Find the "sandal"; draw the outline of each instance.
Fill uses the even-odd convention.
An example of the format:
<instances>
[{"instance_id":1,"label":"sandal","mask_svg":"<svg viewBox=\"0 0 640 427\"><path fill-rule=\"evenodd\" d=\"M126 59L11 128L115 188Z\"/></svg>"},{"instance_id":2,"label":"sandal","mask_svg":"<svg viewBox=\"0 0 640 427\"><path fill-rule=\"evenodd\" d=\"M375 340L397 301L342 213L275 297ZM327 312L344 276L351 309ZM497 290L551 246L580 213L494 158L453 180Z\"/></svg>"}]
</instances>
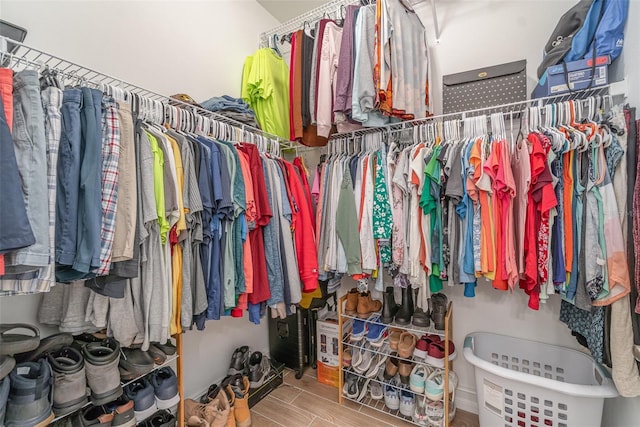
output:
<instances>
[{"instance_id":1,"label":"sandal","mask_svg":"<svg viewBox=\"0 0 640 427\"><path fill-rule=\"evenodd\" d=\"M14 324L0 324L0 355L14 355L20 353L28 352L37 349L40 342L40 334L38 328L29 324L16 323ZM7 333L10 331L19 330L24 329L31 331L34 335L28 335L24 333Z\"/></svg>"}]
</instances>

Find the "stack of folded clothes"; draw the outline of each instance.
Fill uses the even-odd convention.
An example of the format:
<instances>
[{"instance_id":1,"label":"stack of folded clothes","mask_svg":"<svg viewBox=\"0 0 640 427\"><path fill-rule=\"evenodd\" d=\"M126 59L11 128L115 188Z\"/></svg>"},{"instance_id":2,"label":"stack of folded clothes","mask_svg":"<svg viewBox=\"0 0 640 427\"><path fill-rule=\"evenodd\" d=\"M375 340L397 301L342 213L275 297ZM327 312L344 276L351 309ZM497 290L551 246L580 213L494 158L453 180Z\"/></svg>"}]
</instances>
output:
<instances>
[{"instance_id":1,"label":"stack of folded clothes","mask_svg":"<svg viewBox=\"0 0 640 427\"><path fill-rule=\"evenodd\" d=\"M242 99L233 97L226 95L219 97L214 97L201 103L202 107L208 110L241 122L247 125L255 127L259 127L253 110Z\"/></svg>"}]
</instances>

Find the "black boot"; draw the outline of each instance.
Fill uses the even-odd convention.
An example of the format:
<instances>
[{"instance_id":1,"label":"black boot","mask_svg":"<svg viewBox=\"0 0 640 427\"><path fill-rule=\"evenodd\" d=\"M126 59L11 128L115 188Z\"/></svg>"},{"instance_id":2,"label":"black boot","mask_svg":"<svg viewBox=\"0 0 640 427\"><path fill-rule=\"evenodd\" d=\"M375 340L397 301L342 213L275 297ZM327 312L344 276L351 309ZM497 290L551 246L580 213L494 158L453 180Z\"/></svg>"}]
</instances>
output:
<instances>
[{"instance_id":1,"label":"black boot","mask_svg":"<svg viewBox=\"0 0 640 427\"><path fill-rule=\"evenodd\" d=\"M387 324L392 323L393 319L397 312L399 308L395 301L394 294L394 287L387 287L383 295L382 321L382 323Z\"/></svg>"},{"instance_id":2,"label":"black boot","mask_svg":"<svg viewBox=\"0 0 640 427\"><path fill-rule=\"evenodd\" d=\"M411 322L411 318L414 312L413 295L412 289L409 287L405 288L402 288L402 302L400 308L395 316L395 320L397 324L403 325L407 325Z\"/></svg>"},{"instance_id":3,"label":"black boot","mask_svg":"<svg viewBox=\"0 0 640 427\"><path fill-rule=\"evenodd\" d=\"M413 318L412 323L414 326L421 327L429 327L430 323L430 314L431 310L428 306L426 313L422 308L416 308L413 314ZM413 298L417 299L417 288L416 290L416 294ZM429 306L430 304L430 298L429 300Z\"/></svg>"},{"instance_id":4,"label":"black boot","mask_svg":"<svg viewBox=\"0 0 640 427\"><path fill-rule=\"evenodd\" d=\"M440 330L445 330L445 317L447 310L447 306L448 304L446 295L441 293L437 293L432 295L431 299L432 307L431 319L432 319L434 323L435 329Z\"/></svg>"}]
</instances>

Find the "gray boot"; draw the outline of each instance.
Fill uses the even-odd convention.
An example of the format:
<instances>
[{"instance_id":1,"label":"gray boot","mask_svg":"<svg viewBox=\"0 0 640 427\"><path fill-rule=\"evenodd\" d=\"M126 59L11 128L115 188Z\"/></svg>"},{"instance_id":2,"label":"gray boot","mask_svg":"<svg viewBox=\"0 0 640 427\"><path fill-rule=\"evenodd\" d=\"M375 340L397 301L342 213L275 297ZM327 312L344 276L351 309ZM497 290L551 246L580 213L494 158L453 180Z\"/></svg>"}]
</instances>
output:
<instances>
[{"instance_id":1,"label":"gray boot","mask_svg":"<svg viewBox=\"0 0 640 427\"><path fill-rule=\"evenodd\" d=\"M71 413L84 406L87 402L85 367L84 360L80 352L73 347L67 346L47 356L53 372L55 394L54 395L53 406L56 416L62 416Z\"/></svg>"},{"instance_id":2,"label":"gray boot","mask_svg":"<svg viewBox=\"0 0 640 427\"><path fill-rule=\"evenodd\" d=\"M118 365L120 357L120 348L118 342L110 338L97 342L88 343L83 347L82 354L84 356L87 382L91 390L91 400L93 404L97 406L105 404L115 400L122 395Z\"/></svg>"},{"instance_id":3,"label":"gray boot","mask_svg":"<svg viewBox=\"0 0 640 427\"><path fill-rule=\"evenodd\" d=\"M42 359L38 362L28 362L17 364L9 377L11 386L6 407L5 427L31 427L48 425L54 417L52 410L52 381L50 368L46 359Z\"/></svg>"}]
</instances>

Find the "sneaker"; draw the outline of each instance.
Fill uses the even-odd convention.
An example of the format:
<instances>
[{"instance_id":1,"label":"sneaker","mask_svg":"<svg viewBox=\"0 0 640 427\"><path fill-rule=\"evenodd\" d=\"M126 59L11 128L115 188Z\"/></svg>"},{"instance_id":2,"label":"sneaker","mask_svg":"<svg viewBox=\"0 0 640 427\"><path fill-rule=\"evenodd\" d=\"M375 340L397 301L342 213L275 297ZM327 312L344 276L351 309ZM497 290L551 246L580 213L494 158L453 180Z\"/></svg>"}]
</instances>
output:
<instances>
[{"instance_id":1,"label":"sneaker","mask_svg":"<svg viewBox=\"0 0 640 427\"><path fill-rule=\"evenodd\" d=\"M366 321L358 319L353 319L352 332L350 337L350 341L355 342L359 342L364 338L367 331L366 328Z\"/></svg>"},{"instance_id":2,"label":"sneaker","mask_svg":"<svg viewBox=\"0 0 640 427\"><path fill-rule=\"evenodd\" d=\"M373 380L369 383L369 390L371 398L375 400L380 400L384 398L383 383L382 383L377 379Z\"/></svg>"},{"instance_id":3,"label":"sneaker","mask_svg":"<svg viewBox=\"0 0 640 427\"><path fill-rule=\"evenodd\" d=\"M365 376L367 378L372 378L377 377L381 367L387 361L387 356L380 353L376 353L373 358L369 369L366 371Z\"/></svg>"},{"instance_id":4,"label":"sneaker","mask_svg":"<svg viewBox=\"0 0 640 427\"><path fill-rule=\"evenodd\" d=\"M144 351L139 348L121 348L121 352L122 352L119 363L119 370L121 379L125 381L131 380L150 373L154 368L154 358L146 351Z\"/></svg>"},{"instance_id":5,"label":"sneaker","mask_svg":"<svg viewBox=\"0 0 640 427\"><path fill-rule=\"evenodd\" d=\"M400 400L399 391L396 381L392 380L389 384L385 384L384 391L384 397L385 405L391 410L398 410L400 407Z\"/></svg>"},{"instance_id":6,"label":"sneaker","mask_svg":"<svg viewBox=\"0 0 640 427\"><path fill-rule=\"evenodd\" d=\"M4 426L4 424L6 409L7 400L9 395L10 387L10 381L8 377L6 377L0 380L0 426Z\"/></svg>"},{"instance_id":7,"label":"sneaker","mask_svg":"<svg viewBox=\"0 0 640 427\"><path fill-rule=\"evenodd\" d=\"M254 352L251 356L249 360L249 372L250 388L254 389L262 386L267 378L271 370L270 362L268 357L260 352Z\"/></svg>"},{"instance_id":8,"label":"sneaker","mask_svg":"<svg viewBox=\"0 0 640 427\"><path fill-rule=\"evenodd\" d=\"M439 368L444 368L445 354L445 343L440 341L438 342L432 342L429 346L427 355L425 359L426 363ZM454 343L449 340L449 352L450 352L448 360L450 361L454 360L457 355Z\"/></svg>"},{"instance_id":9,"label":"sneaker","mask_svg":"<svg viewBox=\"0 0 640 427\"><path fill-rule=\"evenodd\" d=\"M356 400L361 401L367 394L369 390L369 385L371 381L371 380L367 378L359 377L357 383L358 395Z\"/></svg>"},{"instance_id":10,"label":"sneaker","mask_svg":"<svg viewBox=\"0 0 640 427\"><path fill-rule=\"evenodd\" d=\"M228 371L228 375L244 374L246 370L249 357L251 353L248 346L242 346L237 348L236 348L232 356L230 366Z\"/></svg>"},{"instance_id":11,"label":"sneaker","mask_svg":"<svg viewBox=\"0 0 640 427\"><path fill-rule=\"evenodd\" d=\"M180 400L177 377L175 373L171 367L163 367L153 372L150 376L150 381L154 389L155 399L157 408L161 410L170 408L178 404Z\"/></svg>"},{"instance_id":12,"label":"sneaker","mask_svg":"<svg viewBox=\"0 0 640 427\"><path fill-rule=\"evenodd\" d=\"M444 371L436 369L429 375L425 381L425 394L427 398L433 401L438 401L443 398L444 390Z\"/></svg>"},{"instance_id":13,"label":"sneaker","mask_svg":"<svg viewBox=\"0 0 640 427\"><path fill-rule=\"evenodd\" d=\"M360 353L360 359L358 364L353 366L354 371L360 374L363 374L368 371L371 366L373 362L374 356L377 354L369 351L365 348Z\"/></svg>"},{"instance_id":14,"label":"sneaker","mask_svg":"<svg viewBox=\"0 0 640 427\"><path fill-rule=\"evenodd\" d=\"M134 402L134 410L135 416L138 422L142 422L157 411L156 400L153 387L146 378L143 378L132 382L125 387L124 392L128 398Z\"/></svg>"},{"instance_id":15,"label":"sneaker","mask_svg":"<svg viewBox=\"0 0 640 427\"><path fill-rule=\"evenodd\" d=\"M37 362L18 363L8 377L10 386L6 408L5 422L7 426L17 427L47 426L54 417L52 410L52 376L50 367L46 359L41 359Z\"/></svg>"},{"instance_id":16,"label":"sneaker","mask_svg":"<svg viewBox=\"0 0 640 427\"><path fill-rule=\"evenodd\" d=\"M153 343L151 343L147 352L151 357L156 365L161 365L165 363L167 359L167 355L157 346Z\"/></svg>"},{"instance_id":17,"label":"sneaker","mask_svg":"<svg viewBox=\"0 0 640 427\"><path fill-rule=\"evenodd\" d=\"M73 427L84 427L88 426L95 427L111 427L114 418L114 414L106 409L104 405L95 406L91 405L83 409L77 413L73 420Z\"/></svg>"},{"instance_id":18,"label":"sneaker","mask_svg":"<svg viewBox=\"0 0 640 427\"><path fill-rule=\"evenodd\" d=\"M414 357L417 357L421 359L426 360L430 344L434 342L441 342L441 337L437 335L429 334L425 334L417 341L416 346L413 353Z\"/></svg>"},{"instance_id":19,"label":"sneaker","mask_svg":"<svg viewBox=\"0 0 640 427\"><path fill-rule=\"evenodd\" d=\"M400 391L400 400L399 409L401 414L410 417L413 415L415 407L415 394L408 390L404 389Z\"/></svg>"},{"instance_id":20,"label":"sneaker","mask_svg":"<svg viewBox=\"0 0 640 427\"><path fill-rule=\"evenodd\" d=\"M108 408L113 414L113 419L111 423L112 427L136 427L136 421L134 409L134 402L129 399L124 395L109 405Z\"/></svg>"},{"instance_id":21,"label":"sneaker","mask_svg":"<svg viewBox=\"0 0 640 427\"><path fill-rule=\"evenodd\" d=\"M170 412L166 410L162 410L155 413L148 419L139 426L142 427L175 427L177 421L174 415Z\"/></svg>"},{"instance_id":22,"label":"sneaker","mask_svg":"<svg viewBox=\"0 0 640 427\"><path fill-rule=\"evenodd\" d=\"M410 379L409 383L410 385L410 389L415 392L420 394L424 393L425 387L425 382L430 372L424 365L417 364L413 369L410 375Z\"/></svg>"},{"instance_id":23,"label":"sneaker","mask_svg":"<svg viewBox=\"0 0 640 427\"><path fill-rule=\"evenodd\" d=\"M357 387L357 382L359 377L350 372L345 372L344 382L343 387L343 394L352 399L356 399L359 394Z\"/></svg>"},{"instance_id":24,"label":"sneaker","mask_svg":"<svg viewBox=\"0 0 640 427\"><path fill-rule=\"evenodd\" d=\"M377 347L381 346L385 339L387 335L387 326L381 323L381 319L379 315L374 315L369 318L368 328L366 336L367 341L373 345ZM379 345L375 345L374 343L380 343Z\"/></svg>"},{"instance_id":25,"label":"sneaker","mask_svg":"<svg viewBox=\"0 0 640 427\"><path fill-rule=\"evenodd\" d=\"M422 399L416 399L416 402L413 414L412 415L412 419L415 424L422 426L428 426L429 424L427 420L426 410L427 404L427 398L423 397Z\"/></svg>"}]
</instances>

